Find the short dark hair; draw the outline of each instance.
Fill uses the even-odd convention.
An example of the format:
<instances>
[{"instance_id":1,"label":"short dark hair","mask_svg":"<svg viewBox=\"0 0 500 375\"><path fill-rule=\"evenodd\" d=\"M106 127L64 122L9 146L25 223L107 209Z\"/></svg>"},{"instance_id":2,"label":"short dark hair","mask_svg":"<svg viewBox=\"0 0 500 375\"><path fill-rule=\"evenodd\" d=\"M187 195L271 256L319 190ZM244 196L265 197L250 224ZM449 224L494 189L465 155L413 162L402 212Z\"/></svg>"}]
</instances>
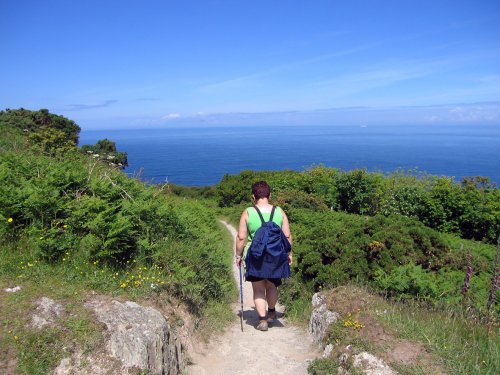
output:
<instances>
[{"instance_id":1,"label":"short dark hair","mask_svg":"<svg viewBox=\"0 0 500 375\"><path fill-rule=\"evenodd\" d=\"M252 185L252 193L254 196L256 200L263 198L269 198L270 196L270 188L266 181L258 181Z\"/></svg>"}]
</instances>

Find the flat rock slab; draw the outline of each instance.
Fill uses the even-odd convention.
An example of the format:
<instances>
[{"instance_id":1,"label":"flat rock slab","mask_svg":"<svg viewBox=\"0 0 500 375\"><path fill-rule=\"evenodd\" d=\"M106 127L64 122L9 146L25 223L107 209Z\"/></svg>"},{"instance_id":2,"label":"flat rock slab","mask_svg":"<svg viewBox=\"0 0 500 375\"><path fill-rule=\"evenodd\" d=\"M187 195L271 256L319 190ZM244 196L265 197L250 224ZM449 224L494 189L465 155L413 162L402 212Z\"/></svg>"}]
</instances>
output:
<instances>
[{"instance_id":1,"label":"flat rock slab","mask_svg":"<svg viewBox=\"0 0 500 375\"><path fill-rule=\"evenodd\" d=\"M42 297L35 301L36 309L32 317L31 325L32 327L40 329L46 326L52 326L55 324L55 320L65 311L63 305L47 297Z\"/></svg>"}]
</instances>

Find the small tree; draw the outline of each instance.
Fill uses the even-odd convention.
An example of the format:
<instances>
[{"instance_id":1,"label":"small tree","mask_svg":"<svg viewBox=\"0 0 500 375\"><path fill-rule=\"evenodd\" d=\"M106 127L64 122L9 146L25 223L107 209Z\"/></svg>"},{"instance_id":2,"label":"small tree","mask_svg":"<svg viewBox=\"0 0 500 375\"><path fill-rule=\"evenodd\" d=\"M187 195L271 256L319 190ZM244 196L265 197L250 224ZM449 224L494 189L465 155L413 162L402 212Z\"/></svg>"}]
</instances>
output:
<instances>
[{"instance_id":1,"label":"small tree","mask_svg":"<svg viewBox=\"0 0 500 375\"><path fill-rule=\"evenodd\" d=\"M95 157L100 159L113 166L117 166L121 168L128 166L127 153L117 151L116 147L116 143L110 140L106 139L98 140L95 145L82 145L82 152L89 154L91 154Z\"/></svg>"}]
</instances>

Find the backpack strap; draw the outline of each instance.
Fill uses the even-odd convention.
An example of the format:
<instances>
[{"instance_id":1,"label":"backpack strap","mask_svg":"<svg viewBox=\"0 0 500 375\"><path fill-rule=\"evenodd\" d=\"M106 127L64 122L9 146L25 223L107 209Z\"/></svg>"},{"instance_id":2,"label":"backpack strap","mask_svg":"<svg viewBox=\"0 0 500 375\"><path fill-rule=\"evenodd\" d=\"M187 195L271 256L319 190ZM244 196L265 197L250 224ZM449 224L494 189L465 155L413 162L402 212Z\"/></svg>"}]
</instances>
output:
<instances>
[{"instance_id":1,"label":"backpack strap","mask_svg":"<svg viewBox=\"0 0 500 375\"><path fill-rule=\"evenodd\" d=\"M260 211L256 205L253 206L254 208L257 212L261 220L262 225L266 224L265 223L265 221Z\"/></svg>"},{"instance_id":2,"label":"backpack strap","mask_svg":"<svg viewBox=\"0 0 500 375\"><path fill-rule=\"evenodd\" d=\"M274 214L276 207L277 206L273 206L272 209L270 216L269 222L271 222L273 219Z\"/></svg>"},{"instance_id":3,"label":"backpack strap","mask_svg":"<svg viewBox=\"0 0 500 375\"><path fill-rule=\"evenodd\" d=\"M262 225L267 222L264 220L264 219L262 214L256 205L252 206L254 207L258 214L261 220ZM273 219L276 207L277 206L272 206L272 208L269 221L268 222L271 222Z\"/></svg>"},{"instance_id":4,"label":"backpack strap","mask_svg":"<svg viewBox=\"0 0 500 375\"><path fill-rule=\"evenodd\" d=\"M262 214L256 205L253 205L254 208L258 214L261 220L262 225L263 225L267 222L264 219ZM271 211L270 218L269 222L271 222L273 218L276 207L277 206L273 206ZM247 222L247 230L251 239L254 237L250 234L250 230Z\"/></svg>"}]
</instances>

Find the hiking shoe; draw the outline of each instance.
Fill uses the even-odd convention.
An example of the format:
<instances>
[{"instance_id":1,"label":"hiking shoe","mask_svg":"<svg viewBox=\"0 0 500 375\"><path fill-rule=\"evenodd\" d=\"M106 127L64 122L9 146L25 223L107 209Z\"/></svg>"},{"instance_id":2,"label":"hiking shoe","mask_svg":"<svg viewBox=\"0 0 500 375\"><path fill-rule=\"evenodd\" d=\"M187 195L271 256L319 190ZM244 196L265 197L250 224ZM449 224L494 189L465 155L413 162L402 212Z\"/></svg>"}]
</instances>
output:
<instances>
[{"instance_id":1,"label":"hiking shoe","mask_svg":"<svg viewBox=\"0 0 500 375\"><path fill-rule=\"evenodd\" d=\"M267 331L268 329L268 325L267 320L260 320L260 321L257 327L255 328L258 330L263 331Z\"/></svg>"},{"instance_id":2,"label":"hiking shoe","mask_svg":"<svg viewBox=\"0 0 500 375\"><path fill-rule=\"evenodd\" d=\"M277 314L276 310L274 311L272 311L268 312L268 321L273 321L277 319Z\"/></svg>"}]
</instances>

